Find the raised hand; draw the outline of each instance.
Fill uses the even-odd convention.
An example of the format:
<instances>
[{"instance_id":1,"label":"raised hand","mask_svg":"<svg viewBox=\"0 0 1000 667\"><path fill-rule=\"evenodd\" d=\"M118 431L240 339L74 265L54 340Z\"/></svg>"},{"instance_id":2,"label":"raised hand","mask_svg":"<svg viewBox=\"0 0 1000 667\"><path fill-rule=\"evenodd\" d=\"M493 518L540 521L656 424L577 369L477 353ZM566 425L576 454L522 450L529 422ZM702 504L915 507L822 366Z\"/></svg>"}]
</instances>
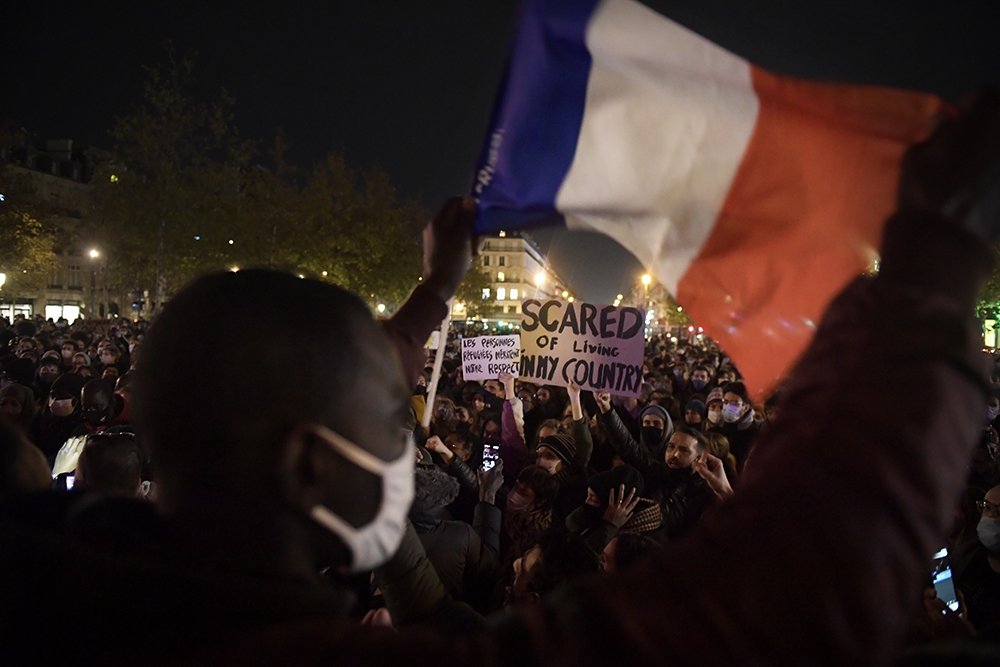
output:
<instances>
[{"instance_id":1,"label":"raised hand","mask_svg":"<svg viewBox=\"0 0 1000 667\"><path fill-rule=\"evenodd\" d=\"M475 216L475 201L470 197L465 198L451 197L446 202L423 230L423 269L422 284L436 292L443 302L453 297L457 288L470 268L472 256L472 242L471 231Z\"/></svg>"},{"instance_id":2,"label":"raised hand","mask_svg":"<svg viewBox=\"0 0 1000 667\"><path fill-rule=\"evenodd\" d=\"M705 480L716 495L721 499L725 499L733 494L733 490L726 475L724 467L720 459L705 451L693 464L694 470Z\"/></svg>"},{"instance_id":3,"label":"raised hand","mask_svg":"<svg viewBox=\"0 0 1000 667\"><path fill-rule=\"evenodd\" d=\"M626 496L625 484L621 484L617 496L613 487L609 493L609 504L602 517L606 521L613 524L616 528L620 528L626 524L631 517L634 509L640 500L636 495L636 489L632 488Z\"/></svg>"},{"instance_id":4,"label":"raised hand","mask_svg":"<svg viewBox=\"0 0 1000 667\"><path fill-rule=\"evenodd\" d=\"M496 465L489 470L480 469L477 473L480 491L480 501L494 504L496 492L500 489L504 481L502 473L503 471L503 459L497 461Z\"/></svg>"}]
</instances>

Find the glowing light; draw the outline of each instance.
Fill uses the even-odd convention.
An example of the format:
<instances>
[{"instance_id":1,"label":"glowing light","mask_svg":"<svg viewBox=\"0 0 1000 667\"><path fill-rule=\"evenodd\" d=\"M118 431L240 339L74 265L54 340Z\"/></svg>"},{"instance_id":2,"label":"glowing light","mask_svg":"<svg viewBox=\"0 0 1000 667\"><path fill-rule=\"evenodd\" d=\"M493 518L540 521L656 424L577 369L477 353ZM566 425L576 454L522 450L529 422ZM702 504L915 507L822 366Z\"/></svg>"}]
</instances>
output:
<instances>
[{"instance_id":1,"label":"glowing light","mask_svg":"<svg viewBox=\"0 0 1000 667\"><path fill-rule=\"evenodd\" d=\"M504 272L500 271L502 272L498 272L497 276L497 280L502 283L505 279L505 275Z\"/></svg>"},{"instance_id":2,"label":"glowing light","mask_svg":"<svg viewBox=\"0 0 1000 667\"><path fill-rule=\"evenodd\" d=\"M239 271L239 267L237 266L232 266L230 269L230 271L235 273Z\"/></svg>"},{"instance_id":3,"label":"glowing light","mask_svg":"<svg viewBox=\"0 0 1000 667\"><path fill-rule=\"evenodd\" d=\"M119 182L119 178L115 174L111 174L109 179L111 183L115 183Z\"/></svg>"},{"instance_id":4,"label":"glowing light","mask_svg":"<svg viewBox=\"0 0 1000 667\"><path fill-rule=\"evenodd\" d=\"M386 308L385 304L381 303L379 303L376 308L379 313L384 313Z\"/></svg>"},{"instance_id":5,"label":"glowing light","mask_svg":"<svg viewBox=\"0 0 1000 667\"><path fill-rule=\"evenodd\" d=\"M546 279L544 272L538 272L534 277L535 282L539 287L545 283Z\"/></svg>"},{"instance_id":6,"label":"glowing light","mask_svg":"<svg viewBox=\"0 0 1000 667\"><path fill-rule=\"evenodd\" d=\"M568 302L573 303L574 301L574 297L570 296L568 299Z\"/></svg>"},{"instance_id":7,"label":"glowing light","mask_svg":"<svg viewBox=\"0 0 1000 667\"><path fill-rule=\"evenodd\" d=\"M624 299L623 294L618 294L616 297L617 300L620 301Z\"/></svg>"},{"instance_id":8,"label":"glowing light","mask_svg":"<svg viewBox=\"0 0 1000 667\"><path fill-rule=\"evenodd\" d=\"M1 193L0 194L0 202L4 202L5 200L5 195Z\"/></svg>"},{"instance_id":9,"label":"glowing light","mask_svg":"<svg viewBox=\"0 0 1000 667\"><path fill-rule=\"evenodd\" d=\"M199 236L194 236L194 240L199 241L201 240L201 237Z\"/></svg>"},{"instance_id":10,"label":"glowing light","mask_svg":"<svg viewBox=\"0 0 1000 667\"><path fill-rule=\"evenodd\" d=\"M300 279L304 279L304 275L302 274L298 274L298 278Z\"/></svg>"},{"instance_id":11,"label":"glowing light","mask_svg":"<svg viewBox=\"0 0 1000 667\"><path fill-rule=\"evenodd\" d=\"M234 244L234 240L232 239L231 238L228 242L229 245L233 245Z\"/></svg>"},{"instance_id":12,"label":"glowing light","mask_svg":"<svg viewBox=\"0 0 1000 667\"><path fill-rule=\"evenodd\" d=\"M329 274L328 273L327 271L323 271L321 275L324 277L325 277Z\"/></svg>"},{"instance_id":13,"label":"glowing light","mask_svg":"<svg viewBox=\"0 0 1000 667\"><path fill-rule=\"evenodd\" d=\"M506 300L506 288L501 287L497 289L496 297L497 301L501 301Z\"/></svg>"},{"instance_id":14,"label":"glowing light","mask_svg":"<svg viewBox=\"0 0 1000 667\"><path fill-rule=\"evenodd\" d=\"M518 299L518 288L514 288L510 290L510 300L514 300Z\"/></svg>"},{"instance_id":15,"label":"glowing light","mask_svg":"<svg viewBox=\"0 0 1000 667\"><path fill-rule=\"evenodd\" d=\"M562 293L562 297L565 298L566 298L569 296L568 291L563 291Z\"/></svg>"},{"instance_id":16,"label":"glowing light","mask_svg":"<svg viewBox=\"0 0 1000 667\"><path fill-rule=\"evenodd\" d=\"M679 312L683 312L683 308L679 306L678 305L677 311Z\"/></svg>"},{"instance_id":17,"label":"glowing light","mask_svg":"<svg viewBox=\"0 0 1000 667\"><path fill-rule=\"evenodd\" d=\"M506 235L505 231L500 231L499 233L499 237L502 238L504 238Z\"/></svg>"},{"instance_id":18,"label":"glowing light","mask_svg":"<svg viewBox=\"0 0 1000 667\"><path fill-rule=\"evenodd\" d=\"M0 273L0 287L1 287L5 284L6 280L6 274L4 273Z\"/></svg>"},{"instance_id":19,"label":"glowing light","mask_svg":"<svg viewBox=\"0 0 1000 667\"><path fill-rule=\"evenodd\" d=\"M644 286L646 286L650 285L652 279L650 275L649 274L645 274L641 277L641 281Z\"/></svg>"},{"instance_id":20,"label":"glowing light","mask_svg":"<svg viewBox=\"0 0 1000 667\"><path fill-rule=\"evenodd\" d=\"M689 326L688 329L688 331L692 333L694 332L694 328L693 326Z\"/></svg>"},{"instance_id":21,"label":"glowing light","mask_svg":"<svg viewBox=\"0 0 1000 667\"><path fill-rule=\"evenodd\" d=\"M89 254L90 258L95 259L99 256L99 252L95 249L90 249Z\"/></svg>"}]
</instances>

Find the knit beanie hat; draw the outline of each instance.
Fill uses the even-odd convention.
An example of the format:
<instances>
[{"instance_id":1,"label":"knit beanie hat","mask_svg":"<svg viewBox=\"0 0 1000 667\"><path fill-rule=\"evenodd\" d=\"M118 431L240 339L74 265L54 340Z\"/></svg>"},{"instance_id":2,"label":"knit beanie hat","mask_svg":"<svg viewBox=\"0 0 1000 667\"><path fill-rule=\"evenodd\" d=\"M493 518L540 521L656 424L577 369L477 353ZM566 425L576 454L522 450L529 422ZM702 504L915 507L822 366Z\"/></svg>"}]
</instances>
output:
<instances>
[{"instance_id":1,"label":"knit beanie hat","mask_svg":"<svg viewBox=\"0 0 1000 667\"><path fill-rule=\"evenodd\" d=\"M715 387L709 394L705 405L709 405L715 402L723 402L723 391L721 387Z\"/></svg>"},{"instance_id":2,"label":"knit beanie hat","mask_svg":"<svg viewBox=\"0 0 1000 667\"><path fill-rule=\"evenodd\" d=\"M565 434L555 434L544 438L539 442L539 446L545 446L552 450L567 465L573 462L577 451L577 447L573 438Z\"/></svg>"},{"instance_id":3,"label":"knit beanie hat","mask_svg":"<svg viewBox=\"0 0 1000 667\"><path fill-rule=\"evenodd\" d=\"M704 417L707 409L706 404L699 400L692 400L688 402L685 410L691 410L697 412L700 416Z\"/></svg>"}]
</instances>

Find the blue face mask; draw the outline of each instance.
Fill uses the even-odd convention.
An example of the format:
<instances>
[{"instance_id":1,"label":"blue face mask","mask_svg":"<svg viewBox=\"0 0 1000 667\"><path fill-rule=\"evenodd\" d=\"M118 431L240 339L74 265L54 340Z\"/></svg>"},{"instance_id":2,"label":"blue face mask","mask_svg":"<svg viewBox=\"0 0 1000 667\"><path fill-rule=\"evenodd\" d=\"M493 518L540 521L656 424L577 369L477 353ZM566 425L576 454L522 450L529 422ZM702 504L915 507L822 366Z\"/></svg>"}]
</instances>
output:
<instances>
[{"instance_id":1,"label":"blue face mask","mask_svg":"<svg viewBox=\"0 0 1000 667\"><path fill-rule=\"evenodd\" d=\"M697 390L702 390L707 384L707 382L702 380L692 380L692 386Z\"/></svg>"}]
</instances>

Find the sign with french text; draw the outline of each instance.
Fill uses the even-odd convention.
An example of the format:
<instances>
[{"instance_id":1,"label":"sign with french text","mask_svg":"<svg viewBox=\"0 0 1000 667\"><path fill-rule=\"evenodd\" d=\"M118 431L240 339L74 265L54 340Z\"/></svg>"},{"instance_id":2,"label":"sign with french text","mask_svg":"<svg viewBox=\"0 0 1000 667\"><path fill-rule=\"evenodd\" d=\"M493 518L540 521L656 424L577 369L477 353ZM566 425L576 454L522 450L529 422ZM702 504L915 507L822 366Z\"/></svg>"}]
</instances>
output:
<instances>
[{"instance_id":1,"label":"sign with french text","mask_svg":"<svg viewBox=\"0 0 1000 667\"><path fill-rule=\"evenodd\" d=\"M623 396L639 396L643 380L642 370L645 342L643 312L637 308L608 306L558 300L527 299L523 301L520 331L520 379L538 384L569 386L571 382L583 389L608 392Z\"/></svg>"},{"instance_id":2,"label":"sign with french text","mask_svg":"<svg viewBox=\"0 0 1000 667\"><path fill-rule=\"evenodd\" d=\"M491 379L497 379L500 372L507 372L516 377L519 371L520 345L520 336L514 335L481 336L462 339L462 370L463 378L467 381L483 381Z\"/></svg>"}]
</instances>

